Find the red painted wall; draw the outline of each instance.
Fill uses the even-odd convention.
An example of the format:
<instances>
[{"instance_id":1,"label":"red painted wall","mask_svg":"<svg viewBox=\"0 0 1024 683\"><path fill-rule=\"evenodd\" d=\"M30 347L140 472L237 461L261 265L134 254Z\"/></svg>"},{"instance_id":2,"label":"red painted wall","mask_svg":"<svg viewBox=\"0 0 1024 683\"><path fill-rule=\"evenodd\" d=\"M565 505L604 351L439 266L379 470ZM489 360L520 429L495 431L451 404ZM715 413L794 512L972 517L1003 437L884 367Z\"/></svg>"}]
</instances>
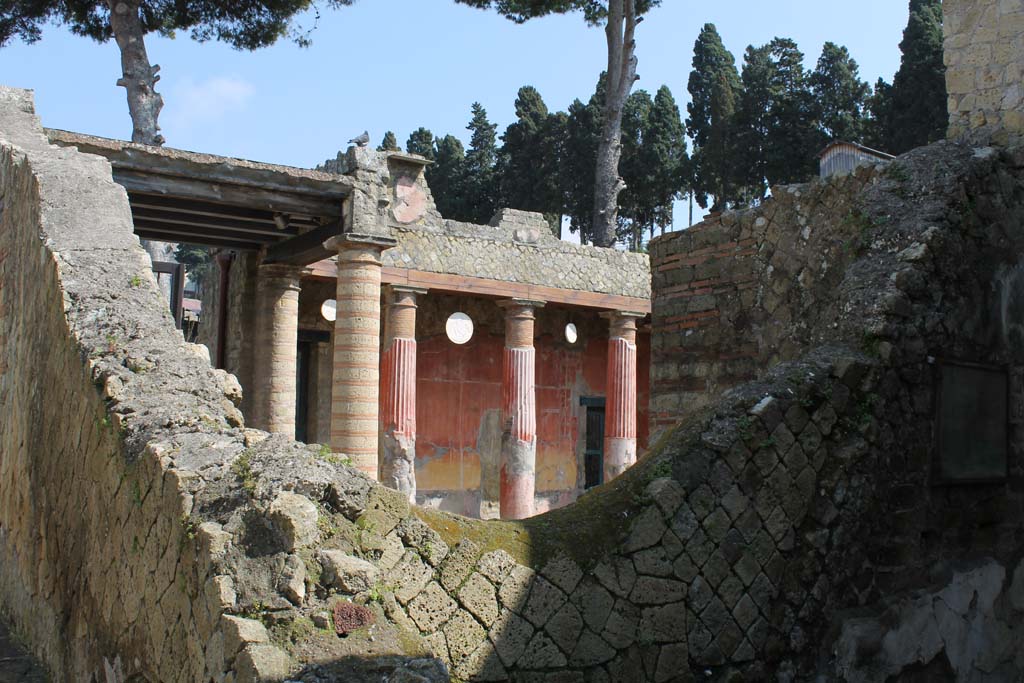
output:
<instances>
[{"instance_id":1,"label":"red painted wall","mask_svg":"<svg viewBox=\"0 0 1024 683\"><path fill-rule=\"evenodd\" d=\"M417 386L417 487L420 492L479 490L481 483L481 460L478 443L486 411L500 411L503 335L493 320L479 325L471 341L461 346L451 343L444 334L422 334L418 329ZM538 433L536 494L571 494L559 497L559 504L571 501L583 480L578 472L579 402L580 396L604 396L607 346L607 323L594 313L576 313L574 319L580 329L580 342L570 346L553 333L563 329L566 312L538 311L537 365L537 407ZM648 334L638 336L638 446L641 451L647 447L647 417L650 351ZM442 320L457 309L451 305L437 309L434 317ZM430 325L429 318L424 332L439 331L436 324Z\"/></svg>"}]
</instances>

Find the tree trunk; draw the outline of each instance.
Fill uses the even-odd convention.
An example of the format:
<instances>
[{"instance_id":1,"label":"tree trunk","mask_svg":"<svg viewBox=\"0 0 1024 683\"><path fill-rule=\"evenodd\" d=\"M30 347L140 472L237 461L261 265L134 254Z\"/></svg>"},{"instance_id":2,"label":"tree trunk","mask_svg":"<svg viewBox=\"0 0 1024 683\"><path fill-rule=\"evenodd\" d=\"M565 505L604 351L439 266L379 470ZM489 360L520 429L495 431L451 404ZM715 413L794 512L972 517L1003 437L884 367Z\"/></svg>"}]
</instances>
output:
<instances>
[{"instance_id":1,"label":"tree trunk","mask_svg":"<svg viewBox=\"0 0 1024 683\"><path fill-rule=\"evenodd\" d=\"M163 144L164 138L159 132L158 118L163 105L162 96L155 91L155 84L159 79L159 65L150 65L144 42L144 33L139 13L139 1L106 0L110 10L110 23L117 44L120 50L123 75L116 84L126 88L128 104L133 125L132 142L158 146Z\"/></svg>"},{"instance_id":2,"label":"tree trunk","mask_svg":"<svg viewBox=\"0 0 1024 683\"><path fill-rule=\"evenodd\" d=\"M598 246L609 247L614 245L617 222L618 195L626 187L618 172L621 153L621 129L624 106L636 77L636 61L634 34L637 21L634 0L609 0L606 33L608 52L607 85L602 134L598 145L595 181L593 223L594 243Z\"/></svg>"}]
</instances>

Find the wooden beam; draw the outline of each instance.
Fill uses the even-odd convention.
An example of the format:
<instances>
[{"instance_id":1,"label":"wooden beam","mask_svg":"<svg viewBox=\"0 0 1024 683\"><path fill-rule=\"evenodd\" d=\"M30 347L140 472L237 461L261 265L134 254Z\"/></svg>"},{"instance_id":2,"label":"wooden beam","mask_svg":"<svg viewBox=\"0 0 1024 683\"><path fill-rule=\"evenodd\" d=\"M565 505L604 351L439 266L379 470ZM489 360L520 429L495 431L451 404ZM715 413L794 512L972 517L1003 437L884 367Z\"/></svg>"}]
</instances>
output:
<instances>
[{"instance_id":1,"label":"wooden beam","mask_svg":"<svg viewBox=\"0 0 1024 683\"><path fill-rule=\"evenodd\" d=\"M113 179L129 191L198 200L284 213L295 213L332 218L340 218L342 203L341 198L327 199L320 196L302 195L260 188L216 183L210 181L178 177L142 171L128 170L114 166Z\"/></svg>"},{"instance_id":2,"label":"wooden beam","mask_svg":"<svg viewBox=\"0 0 1024 683\"><path fill-rule=\"evenodd\" d=\"M304 234L291 238L268 247L264 260L265 263L286 263L294 265L306 266L330 257L333 253L322 245L328 240L341 234L341 221L322 226Z\"/></svg>"},{"instance_id":3,"label":"wooden beam","mask_svg":"<svg viewBox=\"0 0 1024 683\"><path fill-rule=\"evenodd\" d=\"M274 240L297 235L294 228L288 231L280 231L272 224L263 224L246 221L237 221L226 218L207 217L194 214L182 214L171 211L132 206L133 217L137 219L144 219L148 222L166 224L170 230L177 225L191 228L208 229L212 231L222 231L236 233L250 237L264 237Z\"/></svg>"},{"instance_id":4,"label":"wooden beam","mask_svg":"<svg viewBox=\"0 0 1024 683\"><path fill-rule=\"evenodd\" d=\"M651 310L650 299L584 291L564 289L467 276L435 273L384 266L382 270L382 283L387 284L400 284L440 291L496 298L516 298L545 301L554 304L559 304L604 310L626 311L649 314ZM325 260L313 264L311 277L328 280L336 280L337 266L332 260Z\"/></svg>"},{"instance_id":5,"label":"wooden beam","mask_svg":"<svg viewBox=\"0 0 1024 683\"><path fill-rule=\"evenodd\" d=\"M216 219L224 218L233 220L250 222L257 226L274 227L273 212L248 207L209 202L152 194L129 192L129 200L132 207L166 211ZM289 223L299 225L319 225L318 219L307 214L288 214Z\"/></svg>"},{"instance_id":6,"label":"wooden beam","mask_svg":"<svg viewBox=\"0 0 1024 683\"><path fill-rule=\"evenodd\" d=\"M191 229L148 222L142 218L134 221L136 235L147 240L159 240L163 242L186 242L191 244L204 245L215 247L225 247L229 249L259 249L267 241L256 238L250 239L219 234L200 228Z\"/></svg>"}]
</instances>

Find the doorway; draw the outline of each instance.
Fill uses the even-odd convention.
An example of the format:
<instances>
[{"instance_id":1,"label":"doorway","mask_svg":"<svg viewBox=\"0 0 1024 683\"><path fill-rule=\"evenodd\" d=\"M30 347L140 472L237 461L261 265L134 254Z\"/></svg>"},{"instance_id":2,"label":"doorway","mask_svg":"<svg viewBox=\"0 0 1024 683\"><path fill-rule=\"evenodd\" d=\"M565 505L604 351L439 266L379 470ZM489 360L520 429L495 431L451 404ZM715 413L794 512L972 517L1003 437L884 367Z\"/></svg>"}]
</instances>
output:
<instances>
[{"instance_id":1,"label":"doorway","mask_svg":"<svg viewBox=\"0 0 1024 683\"><path fill-rule=\"evenodd\" d=\"M582 397L580 401L585 410L584 479L584 489L588 489L603 483L603 457L605 414L605 397Z\"/></svg>"}]
</instances>

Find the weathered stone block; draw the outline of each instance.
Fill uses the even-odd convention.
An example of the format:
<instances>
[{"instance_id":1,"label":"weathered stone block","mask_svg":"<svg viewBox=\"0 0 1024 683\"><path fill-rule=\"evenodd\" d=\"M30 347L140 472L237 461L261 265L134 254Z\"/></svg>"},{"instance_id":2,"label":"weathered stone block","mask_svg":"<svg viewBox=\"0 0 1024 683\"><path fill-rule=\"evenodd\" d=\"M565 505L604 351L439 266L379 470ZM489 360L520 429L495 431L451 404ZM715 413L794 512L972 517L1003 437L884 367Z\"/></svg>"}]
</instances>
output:
<instances>
[{"instance_id":1,"label":"weathered stone block","mask_svg":"<svg viewBox=\"0 0 1024 683\"><path fill-rule=\"evenodd\" d=\"M456 602L435 582L430 582L425 589L408 604L408 614L422 633L430 633L436 631L454 613L458 606Z\"/></svg>"},{"instance_id":2,"label":"weathered stone block","mask_svg":"<svg viewBox=\"0 0 1024 683\"><path fill-rule=\"evenodd\" d=\"M353 594L370 590L377 582L379 575L379 571L376 566L366 561L352 556L341 550L320 550L319 557L323 570L322 580L325 585L334 587L346 593Z\"/></svg>"},{"instance_id":3,"label":"weathered stone block","mask_svg":"<svg viewBox=\"0 0 1024 683\"><path fill-rule=\"evenodd\" d=\"M474 572L465 582L459 590L458 595L459 602L469 611L478 618L485 628L490 626L498 616L499 608L494 586L482 575Z\"/></svg>"},{"instance_id":4,"label":"weathered stone block","mask_svg":"<svg viewBox=\"0 0 1024 683\"><path fill-rule=\"evenodd\" d=\"M511 666L521 657L533 635L534 629L532 625L510 610L503 608L490 628L488 635L499 656L506 666Z\"/></svg>"}]
</instances>

